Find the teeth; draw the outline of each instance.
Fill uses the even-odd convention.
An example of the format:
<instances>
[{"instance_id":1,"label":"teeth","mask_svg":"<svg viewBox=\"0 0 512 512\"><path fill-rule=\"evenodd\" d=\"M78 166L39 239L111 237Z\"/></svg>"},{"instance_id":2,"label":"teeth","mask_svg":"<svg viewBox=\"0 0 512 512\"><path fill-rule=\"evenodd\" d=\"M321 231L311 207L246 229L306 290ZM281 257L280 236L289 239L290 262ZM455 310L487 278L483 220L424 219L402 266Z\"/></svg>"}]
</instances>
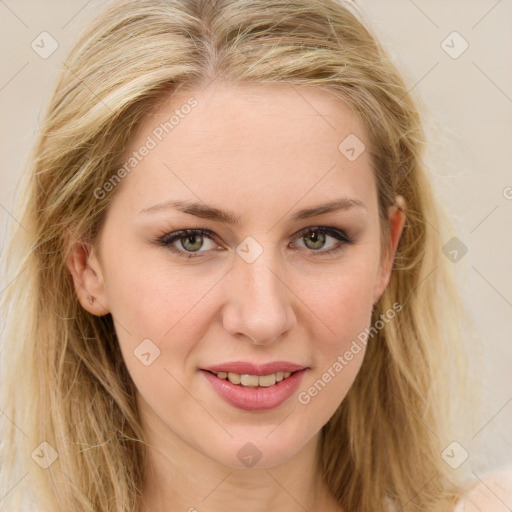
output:
<instances>
[{"instance_id":1,"label":"teeth","mask_svg":"<svg viewBox=\"0 0 512 512\"><path fill-rule=\"evenodd\" d=\"M236 384L240 384L241 382L241 376L240 374L232 373L228 373L228 379L231 383Z\"/></svg>"},{"instance_id":2,"label":"teeth","mask_svg":"<svg viewBox=\"0 0 512 512\"><path fill-rule=\"evenodd\" d=\"M261 376L245 374L239 374L231 372L220 372L216 373L217 377L224 380L229 380L232 384L241 385L248 387L269 387L291 376L291 372L285 372L279 371L272 374Z\"/></svg>"},{"instance_id":3,"label":"teeth","mask_svg":"<svg viewBox=\"0 0 512 512\"><path fill-rule=\"evenodd\" d=\"M241 383L242 385L247 386L252 386L254 387L259 385L259 377L255 375L242 374L240 377Z\"/></svg>"},{"instance_id":4,"label":"teeth","mask_svg":"<svg viewBox=\"0 0 512 512\"><path fill-rule=\"evenodd\" d=\"M264 376L259 376L258 380L259 382L259 386L266 387L273 386L276 382L276 374L272 374Z\"/></svg>"}]
</instances>

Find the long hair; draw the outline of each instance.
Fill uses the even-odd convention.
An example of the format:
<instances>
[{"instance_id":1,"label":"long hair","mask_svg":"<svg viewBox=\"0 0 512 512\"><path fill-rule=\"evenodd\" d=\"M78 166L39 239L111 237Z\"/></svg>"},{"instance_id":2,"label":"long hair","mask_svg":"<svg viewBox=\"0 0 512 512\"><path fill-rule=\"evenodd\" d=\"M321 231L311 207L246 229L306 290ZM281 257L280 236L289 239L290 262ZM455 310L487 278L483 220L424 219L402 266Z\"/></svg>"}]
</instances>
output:
<instances>
[{"instance_id":1,"label":"long hair","mask_svg":"<svg viewBox=\"0 0 512 512\"><path fill-rule=\"evenodd\" d=\"M29 491L23 480L27 476L34 504L43 512L132 512L138 510L141 485L148 454L135 401L135 387L123 361L111 315L93 316L80 306L65 262L72 246L82 240L95 240L117 188L102 187L122 166L122 154L136 128L157 100L182 88L205 87L216 79L228 84L283 83L321 87L338 97L364 121L369 135L368 147L377 186L383 248L389 239L388 210L399 193L406 201L406 222L394 262L390 283L372 313L372 326L398 302L402 310L370 337L362 367L347 395L322 431L317 467L340 505L350 512L381 512L391 505L400 510L428 512L450 510L467 487L460 475L443 460L442 452L454 438L451 415L465 375L459 321L463 313L449 259L442 254L447 219L436 200L426 172L424 149L427 142L419 109L403 77L352 4L336 0L120 0L109 3L81 35L64 64L27 164L16 219L3 260L8 285L3 294L2 377L2 509L17 510Z\"/></svg>"}]
</instances>

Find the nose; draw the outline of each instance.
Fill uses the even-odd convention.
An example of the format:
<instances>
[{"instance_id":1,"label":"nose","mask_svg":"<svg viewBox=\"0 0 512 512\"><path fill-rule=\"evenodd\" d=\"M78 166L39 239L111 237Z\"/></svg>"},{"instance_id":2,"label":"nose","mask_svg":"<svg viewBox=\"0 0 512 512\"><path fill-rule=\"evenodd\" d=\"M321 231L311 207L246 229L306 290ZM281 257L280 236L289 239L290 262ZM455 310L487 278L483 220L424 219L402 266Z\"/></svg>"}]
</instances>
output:
<instances>
[{"instance_id":1,"label":"nose","mask_svg":"<svg viewBox=\"0 0 512 512\"><path fill-rule=\"evenodd\" d=\"M271 250L267 249L254 261L250 263L246 262L243 258L236 256L233 270L229 273L227 300L222 312L223 327L234 337L249 339L254 345L267 345L276 341L293 328L296 323L296 318L293 309L293 292L276 270L279 266L271 254Z\"/></svg>"}]
</instances>

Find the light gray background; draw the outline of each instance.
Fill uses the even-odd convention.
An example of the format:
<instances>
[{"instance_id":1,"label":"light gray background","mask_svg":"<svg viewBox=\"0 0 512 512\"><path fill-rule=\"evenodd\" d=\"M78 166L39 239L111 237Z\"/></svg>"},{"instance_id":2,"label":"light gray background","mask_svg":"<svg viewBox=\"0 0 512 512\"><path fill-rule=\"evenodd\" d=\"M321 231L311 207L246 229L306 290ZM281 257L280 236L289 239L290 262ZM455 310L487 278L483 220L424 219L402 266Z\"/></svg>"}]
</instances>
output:
<instances>
[{"instance_id":1,"label":"light gray background","mask_svg":"<svg viewBox=\"0 0 512 512\"><path fill-rule=\"evenodd\" d=\"M435 187L457 230L457 235L469 250L456 267L463 296L485 345L485 358L480 362L485 372L484 391L489 410L481 422L481 430L462 434L459 440L468 451L471 469L480 473L512 462L512 339L512 273L509 268L512 258L512 0L357 0L359 5L386 47L397 60L430 113L427 128L432 137L430 173ZM97 0L38 1L0 0L0 37L2 50L0 72L0 107L2 123L0 159L0 224L5 232L5 222L12 213L13 202L22 166L38 126L38 120L66 53L77 33L97 11L102 2ZM47 58L42 58L30 47L33 40L39 41L44 30L58 42L59 48ZM458 32L469 46L457 59L444 52L442 41L456 52L464 42L453 31ZM486 457L479 457L476 450L479 444L485 447Z\"/></svg>"}]
</instances>

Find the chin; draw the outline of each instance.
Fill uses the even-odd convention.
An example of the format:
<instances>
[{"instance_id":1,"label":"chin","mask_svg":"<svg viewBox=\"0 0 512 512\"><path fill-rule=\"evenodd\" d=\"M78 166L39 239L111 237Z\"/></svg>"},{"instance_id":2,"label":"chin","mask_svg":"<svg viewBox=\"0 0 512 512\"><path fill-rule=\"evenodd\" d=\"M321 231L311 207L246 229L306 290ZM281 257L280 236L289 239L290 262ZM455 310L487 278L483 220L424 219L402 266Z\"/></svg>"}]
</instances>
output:
<instances>
[{"instance_id":1,"label":"chin","mask_svg":"<svg viewBox=\"0 0 512 512\"><path fill-rule=\"evenodd\" d=\"M270 429L268 425L257 428L253 427L246 429L241 428L238 432L230 431L234 436L227 441L225 440L217 445L220 449L212 450L210 445L204 453L212 459L221 464L232 469L268 469L286 463L307 443L309 439L301 439L297 437L292 437L292 429L288 428L278 432L282 425L274 425Z\"/></svg>"}]
</instances>

